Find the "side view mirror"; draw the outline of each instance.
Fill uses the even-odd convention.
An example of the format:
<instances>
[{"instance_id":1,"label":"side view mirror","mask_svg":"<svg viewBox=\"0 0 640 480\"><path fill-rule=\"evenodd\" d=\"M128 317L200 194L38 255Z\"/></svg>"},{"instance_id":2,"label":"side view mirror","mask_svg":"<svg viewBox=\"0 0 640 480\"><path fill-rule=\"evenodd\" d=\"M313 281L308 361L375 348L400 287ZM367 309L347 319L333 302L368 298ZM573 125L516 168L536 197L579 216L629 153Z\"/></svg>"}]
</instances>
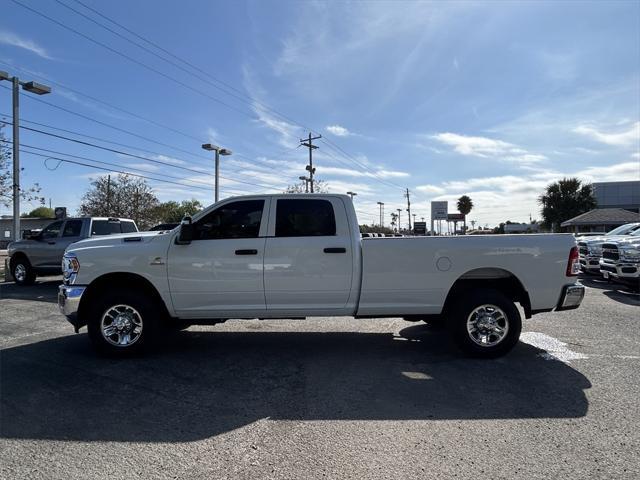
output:
<instances>
[{"instance_id":1,"label":"side view mirror","mask_svg":"<svg viewBox=\"0 0 640 480\"><path fill-rule=\"evenodd\" d=\"M180 230L177 239L176 243L183 245L190 244L193 239L194 235L195 228L192 222L191 217L187 216L181 221Z\"/></svg>"}]
</instances>

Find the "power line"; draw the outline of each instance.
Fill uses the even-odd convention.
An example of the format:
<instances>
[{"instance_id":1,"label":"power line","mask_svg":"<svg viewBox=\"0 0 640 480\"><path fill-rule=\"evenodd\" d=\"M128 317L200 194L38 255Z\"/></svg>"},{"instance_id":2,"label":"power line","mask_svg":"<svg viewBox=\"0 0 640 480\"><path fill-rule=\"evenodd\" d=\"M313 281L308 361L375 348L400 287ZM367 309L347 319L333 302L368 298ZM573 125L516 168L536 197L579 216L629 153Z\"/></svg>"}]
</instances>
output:
<instances>
[{"instance_id":1,"label":"power line","mask_svg":"<svg viewBox=\"0 0 640 480\"><path fill-rule=\"evenodd\" d=\"M243 115L250 115L217 98L212 96L173 77L160 70L157 69L130 56L71 27L59 21L16 0L11 0L12 2L53 23L109 51L167 79L179 85L203 96Z\"/></svg>"},{"instance_id":2,"label":"power line","mask_svg":"<svg viewBox=\"0 0 640 480\"><path fill-rule=\"evenodd\" d=\"M33 76L40 77L48 83L55 85L76 94L108 107L157 126L168 130L198 142L198 143L202 143L202 139L176 129L172 127L135 113L95 97L79 91L66 85L48 78L42 77L42 75L25 68L17 67L7 62L0 60L0 64L5 65L15 70L21 71Z\"/></svg>"},{"instance_id":3,"label":"power line","mask_svg":"<svg viewBox=\"0 0 640 480\"><path fill-rule=\"evenodd\" d=\"M42 134L65 140L99 149L126 156L139 159L153 163L187 171L193 172L199 175L212 176L203 171L181 166L158 160L138 155L123 151L97 145L92 143L63 136L28 127L24 126L20 126L20 128ZM278 190L272 186L254 183L236 179L220 176L221 178L235 182L274 190ZM57 154L61 152L53 152Z\"/></svg>"},{"instance_id":4,"label":"power line","mask_svg":"<svg viewBox=\"0 0 640 480\"><path fill-rule=\"evenodd\" d=\"M238 109L187 84L170 76L165 73L137 60L130 56L72 28L44 14L21 3L17 0L11 0L16 4L102 47L114 53L155 73L173 81L180 85L204 96L250 118L254 119L254 116ZM55 0L60 4L116 35L175 66L175 62L172 62L145 47L138 44L91 18L58 0ZM358 161L343 149L331 141L323 142L327 143L337 150L348 159L362 168L369 171L381 182L403 189L404 187L389 181L381 180L378 173ZM251 97L249 97L253 103L258 103L264 108L275 113L279 116L286 119L299 127L306 128L300 122L293 120L268 106L262 104ZM99 15L124 29L129 30L102 14ZM77 2L95 13L97 11L87 6L81 2ZM143 39L148 43L152 44L158 48L153 42ZM228 92L224 92L229 95L233 95ZM178 68L185 69L178 66Z\"/></svg>"}]
</instances>

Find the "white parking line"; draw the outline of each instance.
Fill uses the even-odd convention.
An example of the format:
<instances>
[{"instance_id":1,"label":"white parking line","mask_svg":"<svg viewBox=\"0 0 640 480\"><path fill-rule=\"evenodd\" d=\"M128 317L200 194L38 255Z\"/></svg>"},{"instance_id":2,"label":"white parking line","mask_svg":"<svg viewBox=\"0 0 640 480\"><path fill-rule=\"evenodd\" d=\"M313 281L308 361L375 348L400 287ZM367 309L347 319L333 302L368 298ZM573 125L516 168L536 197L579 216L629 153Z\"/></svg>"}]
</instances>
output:
<instances>
[{"instance_id":1,"label":"white parking line","mask_svg":"<svg viewBox=\"0 0 640 480\"><path fill-rule=\"evenodd\" d=\"M572 360L589 358L587 355L573 351L568 348L567 344L553 337L543 333L535 332L523 332L520 337L520 341L528 344L545 351L538 354L541 357L547 360L557 360L568 364Z\"/></svg>"}]
</instances>

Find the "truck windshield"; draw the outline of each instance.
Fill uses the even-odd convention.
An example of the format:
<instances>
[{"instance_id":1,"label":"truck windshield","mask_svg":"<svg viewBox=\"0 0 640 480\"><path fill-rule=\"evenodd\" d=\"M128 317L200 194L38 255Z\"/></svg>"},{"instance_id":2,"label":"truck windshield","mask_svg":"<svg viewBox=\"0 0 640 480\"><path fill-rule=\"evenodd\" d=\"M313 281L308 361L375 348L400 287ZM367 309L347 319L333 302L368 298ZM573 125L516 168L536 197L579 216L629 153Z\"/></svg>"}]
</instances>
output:
<instances>
[{"instance_id":1,"label":"truck windshield","mask_svg":"<svg viewBox=\"0 0 640 480\"><path fill-rule=\"evenodd\" d=\"M623 235L628 234L640 228L640 224L633 224L631 225L627 224L618 227L608 232L607 235Z\"/></svg>"}]
</instances>

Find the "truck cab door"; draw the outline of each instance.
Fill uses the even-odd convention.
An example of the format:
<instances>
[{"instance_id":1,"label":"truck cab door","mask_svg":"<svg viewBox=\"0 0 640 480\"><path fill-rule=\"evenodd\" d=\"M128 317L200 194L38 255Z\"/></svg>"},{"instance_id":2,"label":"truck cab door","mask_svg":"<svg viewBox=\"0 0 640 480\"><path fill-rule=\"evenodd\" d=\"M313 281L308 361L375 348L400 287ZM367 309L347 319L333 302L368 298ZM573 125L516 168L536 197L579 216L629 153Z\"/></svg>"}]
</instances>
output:
<instances>
[{"instance_id":1,"label":"truck cab door","mask_svg":"<svg viewBox=\"0 0 640 480\"><path fill-rule=\"evenodd\" d=\"M289 198L285 197L272 198L272 210L269 235L266 241L264 278L267 307L270 317L281 314L298 316L315 315L336 315L353 313L348 307L351 293L354 267L353 245L344 203L340 197L327 197L323 198L303 197Z\"/></svg>"},{"instance_id":2,"label":"truck cab door","mask_svg":"<svg viewBox=\"0 0 640 480\"><path fill-rule=\"evenodd\" d=\"M263 270L265 239L270 199L255 199L231 200L220 204L196 220L193 225L194 237L189 244L181 245L173 241L168 251L168 278L171 297L176 314L182 318L205 318L252 317L264 315L266 309L264 293Z\"/></svg>"},{"instance_id":3,"label":"truck cab door","mask_svg":"<svg viewBox=\"0 0 640 480\"><path fill-rule=\"evenodd\" d=\"M58 243L61 239L61 232L64 221L55 221L44 228L40 233L37 240L30 246L28 256L31 263L35 268L47 268L53 267L55 263L53 259L58 248ZM62 253L56 262L59 268L62 258Z\"/></svg>"}]
</instances>

